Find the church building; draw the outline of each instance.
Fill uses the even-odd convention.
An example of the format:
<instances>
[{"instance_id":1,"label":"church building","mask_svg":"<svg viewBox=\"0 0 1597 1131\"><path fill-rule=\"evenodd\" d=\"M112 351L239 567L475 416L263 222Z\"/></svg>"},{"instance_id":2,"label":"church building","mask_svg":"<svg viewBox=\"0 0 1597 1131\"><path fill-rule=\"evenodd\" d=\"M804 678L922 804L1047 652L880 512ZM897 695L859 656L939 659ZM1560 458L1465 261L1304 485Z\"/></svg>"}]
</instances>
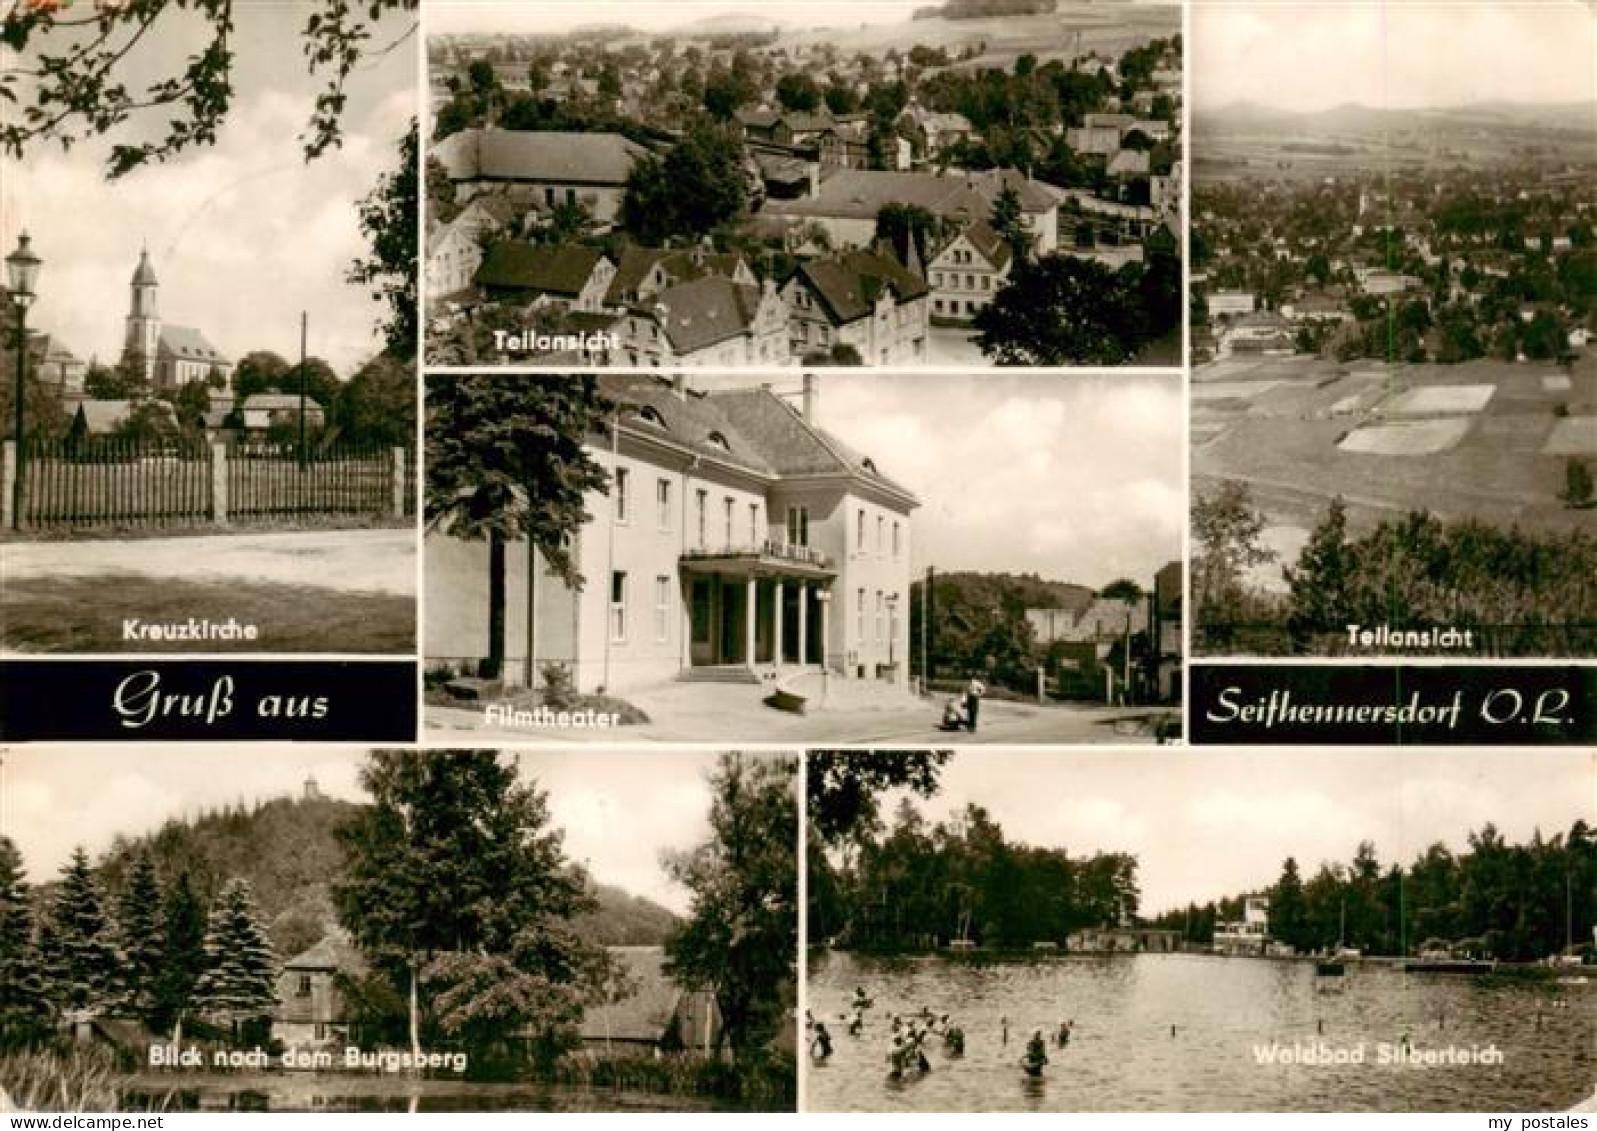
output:
<instances>
[{"instance_id":1,"label":"church building","mask_svg":"<svg viewBox=\"0 0 1597 1131\"><path fill-rule=\"evenodd\" d=\"M139 368L154 392L173 391L191 382L205 381L215 374L226 380L230 379L233 365L198 329L162 322L157 301L158 281L145 249L131 280L131 304L127 319L122 364Z\"/></svg>"}]
</instances>

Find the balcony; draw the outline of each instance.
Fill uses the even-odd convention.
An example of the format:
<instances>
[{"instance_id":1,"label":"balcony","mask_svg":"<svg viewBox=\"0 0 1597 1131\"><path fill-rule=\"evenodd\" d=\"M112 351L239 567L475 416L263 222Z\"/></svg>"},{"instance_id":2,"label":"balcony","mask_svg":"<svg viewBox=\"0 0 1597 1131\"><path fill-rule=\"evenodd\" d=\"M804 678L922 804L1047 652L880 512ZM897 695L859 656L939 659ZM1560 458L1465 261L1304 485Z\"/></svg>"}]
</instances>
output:
<instances>
[{"instance_id":1,"label":"balcony","mask_svg":"<svg viewBox=\"0 0 1597 1131\"><path fill-rule=\"evenodd\" d=\"M828 578L835 576L836 570L828 556L810 547L769 539L758 543L709 546L686 550L679 556L683 567L690 570L744 576L757 574L767 576L784 574L804 578Z\"/></svg>"}]
</instances>

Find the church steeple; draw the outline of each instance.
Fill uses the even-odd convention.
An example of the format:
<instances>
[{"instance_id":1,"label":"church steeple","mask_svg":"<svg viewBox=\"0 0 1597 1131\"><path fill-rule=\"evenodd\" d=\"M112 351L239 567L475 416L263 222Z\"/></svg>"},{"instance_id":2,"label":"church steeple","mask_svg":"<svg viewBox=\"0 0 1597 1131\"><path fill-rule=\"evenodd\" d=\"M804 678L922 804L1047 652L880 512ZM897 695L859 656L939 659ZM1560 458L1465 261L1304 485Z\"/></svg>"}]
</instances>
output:
<instances>
[{"instance_id":1,"label":"church steeple","mask_svg":"<svg viewBox=\"0 0 1597 1131\"><path fill-rule=\"evenodd\" d=\"M126 322L123 363L141 368L145 379L153 382L161 329L157 300L158 282L146 248L141 249L140 259L130 282L131 294L130 309Z\"/></svg>"}]
</instances>

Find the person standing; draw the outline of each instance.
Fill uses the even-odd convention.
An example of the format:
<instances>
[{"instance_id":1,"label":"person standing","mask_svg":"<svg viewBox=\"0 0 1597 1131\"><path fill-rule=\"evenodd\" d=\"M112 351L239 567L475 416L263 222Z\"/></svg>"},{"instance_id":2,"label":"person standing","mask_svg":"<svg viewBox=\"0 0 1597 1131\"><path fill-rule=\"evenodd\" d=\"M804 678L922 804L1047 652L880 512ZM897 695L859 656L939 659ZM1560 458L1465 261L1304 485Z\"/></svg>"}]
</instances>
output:
<instances>
[{"instance_id":1,"label":"person standing","mask_svg":"<svg viewBox=\"0 0 1597 1131\"><path fill-rule=\"evenodd\" d=\"M965 690L966 724L969 731L973 733L977 730L980 701L986 690L985 686L976 675L972 674Z\"/></svg>"}]
</instances>

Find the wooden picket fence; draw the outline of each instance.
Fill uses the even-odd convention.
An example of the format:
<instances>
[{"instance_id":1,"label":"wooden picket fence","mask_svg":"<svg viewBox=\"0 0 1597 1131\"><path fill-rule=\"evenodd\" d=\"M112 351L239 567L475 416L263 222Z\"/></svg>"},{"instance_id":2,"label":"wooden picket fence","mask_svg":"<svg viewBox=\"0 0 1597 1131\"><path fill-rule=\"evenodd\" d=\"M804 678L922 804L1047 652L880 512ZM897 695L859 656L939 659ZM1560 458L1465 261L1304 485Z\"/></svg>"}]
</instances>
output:
<instances>
[{"instance_id":1,"label":"wooden picket fence","mask_svg":"<svg viewBox=\"0 0 1597 1131\"><path fill-rule=\"evenodd\" d=\"M152 444L106 438L30 440L23 447L21 509L23 529L118 527L136 529L282 517L329 515L400 516L414 514L415 463L402 449L345 446L307 453L303 459L290 447L271 445L225 447L188 440ZM396 474L402 469L403 497L396 496Z\"/></svg>"}]
</instances>

